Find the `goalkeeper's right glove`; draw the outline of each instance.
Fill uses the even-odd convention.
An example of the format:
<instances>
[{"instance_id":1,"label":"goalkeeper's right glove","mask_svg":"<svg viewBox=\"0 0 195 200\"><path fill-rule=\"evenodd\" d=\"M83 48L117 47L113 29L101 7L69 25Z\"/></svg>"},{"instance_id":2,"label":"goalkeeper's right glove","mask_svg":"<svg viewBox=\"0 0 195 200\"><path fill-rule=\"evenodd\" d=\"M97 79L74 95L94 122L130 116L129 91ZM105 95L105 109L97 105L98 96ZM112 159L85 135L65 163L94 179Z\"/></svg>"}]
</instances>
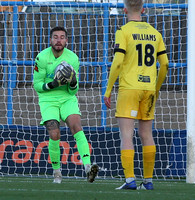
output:
<instances>
[{"instance_id":1,"label":"goalkeeper's right glove","mask_svg":"<svg viewBox=\"0 0 195 200\"><path fill-rule=\"evenodd\" d=\"M60 84L58 80L54 79L52 82L46 83L43 85L43 90L46 90L44 91L56 88L60 86Z\"/></svg>"}]
</instances>

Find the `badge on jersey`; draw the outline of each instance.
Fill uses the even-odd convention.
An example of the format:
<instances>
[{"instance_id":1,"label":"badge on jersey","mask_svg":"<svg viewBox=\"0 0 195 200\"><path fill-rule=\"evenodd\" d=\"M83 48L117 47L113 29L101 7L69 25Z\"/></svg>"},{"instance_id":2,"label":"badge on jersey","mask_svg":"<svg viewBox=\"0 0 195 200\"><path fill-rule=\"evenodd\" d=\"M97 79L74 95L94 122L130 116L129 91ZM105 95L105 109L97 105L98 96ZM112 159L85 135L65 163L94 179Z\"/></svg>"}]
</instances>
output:
<instances>
[{"instance_id":1,"label":"badge on jersey","mask_svg":"<svg viewBox=\"0 0 195 200\"><path fill-rule=\"evenodd\" d=\"M38 64L35 62L34 70L38 72L39 72L38 68Z\"/></svg>"}]
</instances>

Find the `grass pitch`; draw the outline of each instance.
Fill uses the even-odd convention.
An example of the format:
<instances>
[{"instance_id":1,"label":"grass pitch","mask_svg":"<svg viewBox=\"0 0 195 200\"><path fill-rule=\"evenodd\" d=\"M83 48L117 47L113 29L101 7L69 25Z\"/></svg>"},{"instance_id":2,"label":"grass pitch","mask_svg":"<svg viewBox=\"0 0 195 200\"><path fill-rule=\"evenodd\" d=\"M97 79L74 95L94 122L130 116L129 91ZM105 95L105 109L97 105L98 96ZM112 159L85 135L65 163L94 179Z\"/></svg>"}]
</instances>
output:
<instances>
[{"instance_id":1,"label":"grass pitch","mask_svg":"<svg viewBox=\"0 0 195 200\"><path fill-rule=\"evenodd\" d=\"M89 183L83 179L63 179L63 182L60 184L53 184L51 179L40 178L12 177L0 177L0 200L38 200L36 199L45 200L126 200L130 199L143 200L195 200L195 184L188 184L183 181L179 181L175 182L171 181L154 181L154 191L136 190L135 191L129 190L115 190L115 188L123 184L123 182L118 180L97 180L93 183ZM141 181L136 181L138 185Z\"/></svg>"}]
</instances>

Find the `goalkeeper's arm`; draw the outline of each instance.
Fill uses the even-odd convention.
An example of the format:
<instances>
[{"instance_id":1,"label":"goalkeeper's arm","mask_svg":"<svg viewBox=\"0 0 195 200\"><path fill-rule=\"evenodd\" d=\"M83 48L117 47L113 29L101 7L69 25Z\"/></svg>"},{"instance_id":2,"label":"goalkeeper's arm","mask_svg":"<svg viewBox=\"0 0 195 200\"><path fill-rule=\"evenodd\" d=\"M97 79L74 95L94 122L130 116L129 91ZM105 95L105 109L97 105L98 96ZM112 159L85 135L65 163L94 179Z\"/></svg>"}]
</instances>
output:
<instances>
[{"instance_id":1,"label":"goalkeeper's arm","mask_svg":"<svg viewBox=\"0 0 195 200\"><path fill-rule=\"evenodd\" d=\"M43 84L43 90L45 91L56 88L60 86L60 83L55 79L51 82Z\"/></svg>"},{"instance_id":2,"label":"goalkeeper's arm","mask_svg":"<svg viewBox=\"0 0 195 200\"><path fill-rule=\"evenodd\" d=\"M43 59L42 61L40 56L38 60L37 58L39 57L37 56L36 60L35 58L35 63L33 79L33 85L34 89L38 92L43 92L47 90L49 90L55 88L59 86L59 82L58 84L57 80L54 80L48 83L45 83L46 71L46 64L44 60Z\"/></svg>"},{"instance_id":3,"label":"goalkeeper's arm","mask_svg":"<svg viewBox=\"0 0 195 200\"><path fill-rule=\"evenodd\" d=\"M68 91L71 95L75 95L77 92L79 88L79 83L78 78L76 73L75 75L70 83L68 83Z\"/></svg>"},{"instance_id":4,"label":"goalkeeper's arm","mask_svg":"<svg viewBox=\"0 0 195 200\"><path fill-rule=\"evenodd\" d=\"M62 84L60 80L55 79L51 82L43 84L43 90L46 90L44 91L56 88L62 85L65 85L63 84ZM77 89L78 86L77 83L76 75L75 74L72 78L71 82L67 85L69 85L70 90L74 90Z\"/></svg>"}]
</instances>

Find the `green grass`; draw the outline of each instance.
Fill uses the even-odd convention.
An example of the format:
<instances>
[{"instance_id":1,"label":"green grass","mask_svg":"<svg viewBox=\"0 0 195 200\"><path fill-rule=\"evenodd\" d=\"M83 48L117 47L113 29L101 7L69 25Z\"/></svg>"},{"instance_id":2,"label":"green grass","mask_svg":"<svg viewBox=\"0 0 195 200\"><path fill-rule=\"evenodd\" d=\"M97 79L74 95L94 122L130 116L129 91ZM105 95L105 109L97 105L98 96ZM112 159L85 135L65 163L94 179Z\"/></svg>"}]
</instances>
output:
<instances>
[{"instance_id":1,"label":"green grass","mask_svg":"<svg viewBox=\"0 0 195 200\"><path fill-rule=\"evenodd\" d=\"M97 180L91 184L87 182L83 179L63 179L62 184L53 184L51 179L40 178L12 177L0 177L0 200L40 200L195 200L195 184L188 184L183 181L154 181L154 191L147 191L139 190L135 191L129 190L115 190L116 187L120 186L124 182L117 180ZM137 180L137 184L141 183Z\"/></svg>"}]
</instances>

